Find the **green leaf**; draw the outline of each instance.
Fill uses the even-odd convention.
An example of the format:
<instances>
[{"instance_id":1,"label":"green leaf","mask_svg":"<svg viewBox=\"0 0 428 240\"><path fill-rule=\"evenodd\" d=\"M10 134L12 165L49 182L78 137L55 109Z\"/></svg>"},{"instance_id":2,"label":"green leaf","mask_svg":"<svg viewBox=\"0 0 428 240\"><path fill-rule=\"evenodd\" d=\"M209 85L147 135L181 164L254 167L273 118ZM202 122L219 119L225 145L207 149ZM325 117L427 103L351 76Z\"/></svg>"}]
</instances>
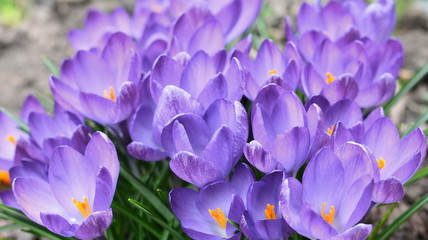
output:
<instances>
[{"instance_id":1,"label":"green leaf","mask_svg":"<svg viewBox=\"0 0 428 240\"><path fill-rule=\"evenodd\" d=\"M130 173L122 167L121 166L120 173L121 175L130 182L133 187L142 194L145 199L169 222L173 220L175 218L173 214L168 207L166 207L158 197Z\"/></svg>"},{"instance_id":2,"label":"green leaf","mask_svg":"<svg viewBox=\"0 0 428 240\"><path fill-rule=\"evenodd\" d=\"M393 224L390 225L382 232L377 240L385 240L389 238L393 233L396 229L397 229L415 213L427 203L428 203L428 194L424 195L419 201L414 204L406 211L391 223Z\"/></svg>"},{"instance_id":3,"label":"green leaf","mask_svg":"<svg viewBox=\"0 0 428 240\"><path fill-rule=\"evenodd\" d=\"M161 236L151 225L147 223L141 218L129 209L122 206L114 202L113 201L112 208L118 211L137 222L140 225L149 232L159 239Z\"/></svg>"},{"instance_id":4,"label":"green leaf","mask_svg":"<svg viewBox=\"0 0 428 240\"><path fill-rule=\"evenodd\" d=\"M10 223L12 224L5 225L0 227L0 232L3 232L12 230L18 228L20 228L20 225L15 223Z\"/></svg>"},{"instance_id":5,"label":"green leaf","mask_svg":"<svg viewBox=\"0 0 428 240\"><path fill-rule=\"evenodd\" d=\"M164 229L169 231L175 238L176 239L184 240L183 236L174 229L171 226L160 219L152 213L150 211L148 208L139 202L132 199L128 199L128 201L136 207L141 210L145 213L149 215L149 217L163 227Z\"/></svg>"},{"instance_id":6,"label":"green leaf","mask_svg":"<svg viewBox=\"0 0 428 240\"><path fill-rule=\"evenodd\" d=\"M240 228L239 224L227 218L226 217L227 222L228 222L234 227L240 231L241 231Z\"/></svg>"},{"instance_id":7,"label":"green leaf","mask_svg":"<svg viewBox=\"0 0 428 240\"><path fill-rule=\"evenodd\" d=\"M44 227L34 222L29 219L19 211L15 209L8 207L4 204L0 204L0 218L2 218L13 222L19 225L24 228L28 228L33 234L53 240L62 240L69 239L71 238L66 238L53 233Z\"/></svg>"},{"instance_id":8,"label":"green leaf","mask_svg":"<svg viewBox=\"0 0 428 240\"><path fill-rule=\"evenodd\" d=\"M385 112L389 111L392 106L402 97L407 93L418 83L425 78L425 77L428 73L428 64L427 64L414 75L412 79L407 82L400 90L384 107Z\"/></svg>"},{"instance_id":9,"label":"green leaf","mask_svg":"<svg viewBox=\"0 0 428 240\"><path fill-rule=\"evenodd\" d=\"M415 123L409 125L409 127L403 132L402 136L406 136L407 135L412 131L415 129L428 121L428 111L427 111L418 118Z\"/></svg>"},{"instance_id":10,"label":"green leaf","mask_svg":"<svg viewBox=\"0 0 428 240\"><path fill-rule=\"evenodd\" d=\"M415 175L404 184L406 186L411 184L419 180L420 179L428 176L428 167L421 169L417 172L416 173Z\"/></svg>"},{"instance_id":11,"label":"green leaf","mask_svg":"<svg viewBox=\"0 0 428 240\"><path fill-rule=\"evenodd\" d=\"M376 238L377 236L379 231L384 225L389 218L391 214L398 204L398 202L394 203L393 203L389 210L387 212L382 218L380 221L372 231L372 232L368 240L373 240L378 238Z\"/></svg>"},{"instance_id":12,"label":"green leaf","mask_svg":"<svg viewBox=\"0 0 428 240\"><path fill-rule=\"evenodd\" d=\"M42 105L49 113L53 113L54 107L54 102L51 95L46 95L38 93L36 93L35 96L37 99Z\"/></svg>"},{"instance_id":13,"label":"green leaf","mask_svg":"<svg viewBox=\"0 0 428 240\"><path fill-rule=\"evenodd\" d=\"M4 112L4 113L18 124L20 129L25 132L28 133L29 133L29 129L28 125L24 122L18 117L17 117L9 111L3 107L0 107L0 111Z\"/></svg>"},{"instance_id":14,"label":"green leaf","mask_svg":"<svg viewBox=\"0 0 428 240\"><path fill-rule=\"evenodd\" d=\"M42 60L53 75L54 76L58 78L59 76L60 78L60 73L58 69L47 56L43 55L41 57Z\"/></svg>"}]
</instances>

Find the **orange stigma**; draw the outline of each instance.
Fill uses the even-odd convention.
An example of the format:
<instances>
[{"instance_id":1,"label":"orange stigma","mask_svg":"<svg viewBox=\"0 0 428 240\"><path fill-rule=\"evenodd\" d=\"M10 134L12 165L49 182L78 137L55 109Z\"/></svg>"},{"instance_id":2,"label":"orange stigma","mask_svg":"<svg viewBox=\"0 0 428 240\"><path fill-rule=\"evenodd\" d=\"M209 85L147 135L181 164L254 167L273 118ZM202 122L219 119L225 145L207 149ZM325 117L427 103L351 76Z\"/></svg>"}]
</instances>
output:
<instances>
[{"instance_id":1,"label":"orange stigma","mask_svg":"<svg viewBox=\"0 0 428 240\"><path fill-rule=\"evenodd\" d=\"M270 76L271 75L277 74L277 70L272 70L268 72Z\"/></svg>"},{"instance_id":2,"label":"orange stigma","mask_svg":"<svg viewBox=\"0 0 428 240\"><path fill-rule=\"evenodd\" d=\"M84 202L76 201L76 199L74 198L72 198L72 201L76 207L85 219L86 218L92 213L92 211L89 202L87 198L88 197L83 197Z\"/></svg>"},{"instance_id":3,"label":"orange stigma","mask_svg":"<svg viewBox=\"0 0 428 240\"><path fill-rule=\"evenodd\" d=\"M9 172L8 171L0 170L0 184L4 184L9 186L11 184Z\"/></svg>"},{"instance_id":4,"label":"orange stigma","mask_svg":"<svg viewBox=\"0 0 428 240\"><path fill-rule=\"evenodd\" d=\"M331 206L330 210L328 214L325 214L325 208L327 204L325 202L322 206L321 213L323 219L331 225L333 222L335 214L335 210L334 206Z\"/></svg>"},{"instance_id":5,"label":"orange stigma","mask_svg":"<svg viewBox=\"0 0 428 240\"><path fill-rule=\"evenodd\" d=\"M332 136L334 129L335 129L335 125L332 125L327 131L328 135Z\"/></svg>"},{"instance_id":6,"label":"orange stigma","mask_svg":"<svg viewBox=\"0 0 428 240\"><path fill-rule=\"evenodd\" d=\"M208 210L210 214L212 217L221 228L224 229L226 228L227 222L226 218L224 214L220 208L217 208L217 210L212 210L210 209Z\"/></svg>"},{"instance_id":7,"label":"orange stigma","mask_svg":"<svg viewBox=\"0 0 428 240\"><path fill-rule=\"evenodd\" d=\"M106 90L104 90L104 97L111 100L115 102L116 100L115 92L113 88L114 87L109 87L108 91Z\"/></svg>"},{"instance_id":8,"label":"orange stigma","mask_svg":"<svg viewBox=\"0 0 428 240\"><path fill-rule=\"evenodd\" d=\"M376 161L378 165L379 170L380 170L385 167L386 163L385 165L385 160L382 158L380 158L377 160Z\"/></svg>"},{"instance_id":9,"label":"orange stigma","mask_svg":"<svg viewBox=\"0 0 428 240\"><path fill-rule=\"evenodd\" d=\"M337 77L333 76L330 72L328 72L325 74L327 79L326 82L328 84L332 83L336 78Z\"/></svg>"},{"instance_id":10,"label":"orange stigma","mask_svg":"<svg viewBox=\"0 0 428 240\"><path fill-rule=\"evenodd\" d=\"M275 206L273 205L267 204L266 207L265 211L264 209L265 215L267 220L272 219L277 219L276 215L274 211Z\"/></svg>"},{"instance_id":11,"label":"orange stigma","mask_svg":"<svg viewBox=\"0 0 428 240\"><path fill-rule=\"evenodd\" d=\"M18 144L16 142L16 141L15 137L11 135L10 135L6 137L7 140L14 145Z\"/></svg>"}]
</instances>

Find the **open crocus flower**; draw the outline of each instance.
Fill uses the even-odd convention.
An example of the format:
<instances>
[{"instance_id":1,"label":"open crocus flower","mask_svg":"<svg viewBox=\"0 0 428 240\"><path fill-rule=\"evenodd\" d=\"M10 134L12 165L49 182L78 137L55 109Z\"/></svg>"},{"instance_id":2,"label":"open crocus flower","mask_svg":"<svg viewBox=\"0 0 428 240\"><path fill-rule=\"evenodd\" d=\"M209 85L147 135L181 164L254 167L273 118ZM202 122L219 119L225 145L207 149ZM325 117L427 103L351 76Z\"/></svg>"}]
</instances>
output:
<instances>
[{"instance_id":1,"label":"open crocus flower","mask_svg":"<svg viewBox=\"0 0 428 240\"><path fill-rule=\"evenodd\" d=\"M372 160L375 171L374 177L375 183L375 188L373 194L373 201L379 203L391 203L396 202L402 199L404 195L403 184L413 176L424 160L426 152L426 138L421 129L415 129L408 135L400 140L400 134L392 121L388 118L384 116L382 107L373 111L364 121L357 124L351 129L344 127L343 124L338 124L332 137L331 142L335 149L340 147L347 142L353 141L364 145L368 151L372 153Z\"/></svg>"},{"instance_id":2,"label":"open crocus flower","mask_svg":"<svg viewBox=\"0 0 428 240\"><path fill-rule=\"evenodd\" d=\"M311 150L311 139L319 138L324 133L312 129L316 129L318 118L315 110L313 115L312 112L310 122L300 99L292 92L287 91L275 84L271 84L264 87L259 93L254 102L252 113L252 125L254 140L247 144L244 149L245 156L251 164L261 171L267 173L276 170L284 170L291 174L296 174L298 170L306 161Z\"/></svg>"},{"instance_id":3,"label":"open crocus flower","mask_svg":"<svg viewBox=\"0 0 428 240\"><path fill-rule=\"evenodd\" d=\"M281 202L281 209L282 215L290 226L298 233L309 238L324 239L345 239L362 240L367 238L371 231L371 225L359 224L358 223L368 211L370 207L373 188L373 173L371 160L369 155L364 148L357 144L348 143L334 152L328 148L324 148L317 153L308 164L303 176L302 183L293 178L287 178L283 183L280 196Z\"/></svg>"},{"instance_id":4,"label":"open crocus flower","mask_svg":"<svg viewBox=\"0 0 428 240\"><path fill-rule=\"evenodd\" d=\"M166 152L171 158L170 166L172 171L181 178L199 187L202 187L212 182L226 179L229 175L231 169L235 166L242 154L242 150L248 136L248 120L246 112L242 104L236 101L232 102L223 99L219 99L215 101L205 110L200 103L189 94L182 89L172 86L167 86L162 93L154 117L154 138L160 140Z\"/></svg>"},{"instance_id":5,"label":"open crocus flower","mask_svg":"<svg viewBox=\"0 0 428 240\"><path fill-rule=\"evenodd\" d=\"M270 83L275 83L283 87L287 90L294 91L298 86L300 79L300 61L301 63L300 55L292 42L287 43L283 54L271 39L267 39L261 45L255 60L250 59L248 55L238 51L233 54L238 58L247 73L244 80L245 86L245 94L249 99L253 100L256 98L257 94L262 87Z\"/></svg>"},{"instance_id":6,"label":"open crocus flower","mask_svg":"<svg viewBox=\"0 0 428 240\"><path fill-rule=\"evenodd\" d=\"M254 181L254 177L252 172L246 164L241 164L236 169L230 182L219 182L211 184L202 189L198 192L188 188L176 188L170 192L170 199L171 209L180 221L184 232L193 239L202 240L209 239L213 240L216 239L240 239L241 235L234 226L227 222L227 218L238 223L245 208L245 197L250 186Z\"/></svg>"},{"instance_id":7,"label":"open crocus flower","mask_svg":"<svg viewBox=\"0 0 428 240\"><path fill-rule=\"evenodd\" d=\"M63 107L67 110L79 114L103 124L115 124L127 118L135 109L138 102L138 94L137 87L140 77L140 62L137 48L131 38L121 33L117 33L112 35L102 53L95 51L79 51L76 55L74 59L66 60L62 65L60 78L52 77L50 84L55 100Z\"/></svg>"},{"instance_id":8,"label":"open crocus flower","mask_svg":"<svg viewBox=\"0 0 428 240\"><path fill-rule=\"evenodd\" d=\"M119 164L115 147L105 134L97 132L92 137L83 155L69 146L62 146L55 149L50 160L47 180L30 176L16 178L13 184L13 191L21 210L32 220L46 227L53 232L66 237L75 237L81 239L89 239L101 236L111 223L112 213L110 206L114 194L119 171Z\"/></svg>"},{"instance_id":9,"label":"open crocus flower","mask_svg":"<svg viewBox=\"0 0 428 240\"><path fill-rule=\"evenodd\" d=\"M311 97L317 95L321 95L327 99L331 104L344 99L354 99L358 96L359 87L358 83L360 82L367 64L367 56L365 47L361 42L357 41L352 42L343 47L334 43L326 37L315 49L313 56L309 61L304 70L302 78L302 84L303 90L306 96Z\"/></svg>"},{"instance_id":10,"label":"open crocus flower","mask_svg":"<svg viewBox=\"0 0 428 240\"><path fill-rule=\"evenodd\" d=\"M282 171L275 171L265 176L259 181L252 184L247 195L247 203L246 211L244 211L240 224L241 229L246 237L251 240L260 239L268 240L287 239L289 235L294 232L281 216L280 201L279 199L282 182L288 177L288 174Z\"/></svg>"}]
</instances>

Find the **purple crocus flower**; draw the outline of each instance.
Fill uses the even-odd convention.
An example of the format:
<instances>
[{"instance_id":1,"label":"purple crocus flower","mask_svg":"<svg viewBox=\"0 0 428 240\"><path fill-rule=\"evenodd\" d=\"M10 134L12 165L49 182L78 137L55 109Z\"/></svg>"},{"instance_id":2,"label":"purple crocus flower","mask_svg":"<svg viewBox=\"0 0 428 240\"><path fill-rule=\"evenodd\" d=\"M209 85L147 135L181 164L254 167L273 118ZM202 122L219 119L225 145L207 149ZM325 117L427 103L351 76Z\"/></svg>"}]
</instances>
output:
<instances>
[{"instance_id":1,"label":"purple crocus flower","mask_svg":"<svg viewBox=\"0 0 428 240\"><path fill-rule=\"evenodd\" d=\"M188 188L179 188L175 189L170 192L170 201L171 207L174 213L180 221L184 232L193 239L201 240L210 239L240 239L241 233L237 233L237 229L227 222L227 218L238 223L245 208L245 203L243 199L246 195L249 187L254 181L254 177L248 166L241 164L236 169L232 177L231 182L219 182L211 184L205 187L198 192Z\"/></svg>"},{"instance_id":2,"label":"purple crocus flower","mask_svg":"<svg viewBox=\"0 0 428 240\"><path fill-rule=\"evenodd\" d=\"M280 196L281 184L288 176L288 174L282 171L275 171L265 176L259 181L252 184L247 195L247 206L240 223L241 230L248 239L262 239L266 240L287 239L289 235L294 232L288 225L282 217L280 207Z\"/></svg>"},{"instance_id":3,"label":"purple crocus flower","mask_svg":"<svg viewBox=\"0 0 428 240\"><path fill-rule=\"evenodd\" d=\"M378 0L367 6L364 0L342 1L331 0L324 7L319 3L314 5L304 2L301 6L297 18L297 31L300 38L306 33L313 31L321 32L335 42L340 42L346 39L350 39L367 38L378 43L382 42L389 38L394 28L396 21L395 8L395 4L393 0ZM288 30L287 34L289 38L294 39L294 35L291 31L290 26L287 26Z\"/></svg>"},{"instance_id":4,"label":"purple crocus flower","mask_svg":"<svg viewBox=\"0 0 428 240\"><path fill-rule=\"evenodd\" d=\"M246 157L251 164L261 171L267 173L276 170L285 170L291 174L296 174L298 170L306 161L309 155L313 141L324 133L318 129L318 122L320 119L318 115L317 107L311 108L310 121L300 99L292 92L287 91L277 85L271 84L264 87L259 93L254 102L252 113L252 125L254 140L246 145L244 151Z\"/></svg>"},{"instance_id":5,"label":"purple crocus flower","mask_svg":"<svg viewBox=\"0 0 428 240\"><path fill-rule=\"evenodd\" d=\"M114 124L124 120L130 116L137 106L138 102L138 92L137 87L140 77L140 63L137 48L131 39L122 33L116 33L110 38L108 43L102 52L94 51L79 51L76 55L74 59L66 60L62 65L60 78L52 77L50 84L55 100L63 107L67 110L79 114L103 124Z\"/></svg>"},{"instance_id":6,"label":"purple crocus flower","mask_svg":"<svg viewBox=\"0 0 428 240\"><path fill-rule=\"evenodd\" d=\"M262 0L227 0L223 1L207 0L200 1L196 0L186 1L188 0L180 0L176 1L171 1L171 9L174 15L179 16L193 7L197 7L203 9L211 14L216 21L218 21L221 31L225 37L226 42L230 42L236 38L246 30L256 19L261 9L262 4Z\"/></svg>"},{"instance_id":7,"label":"purple crocus flower","mask_svg":"<svg viewBox=\"0 0 428 240\"><path fill-rule=\"evenodd\" d=\"M111 223L112 213L110 206L114 194L119 172L119 164L115 147L105 134L97 132L92 137L83 155L69 146L62 146L55 149L50 160L47 181L39 178L29 177L17 177L13 184L13 190L20 208L29 218L37 223L46 227L53 232L66 237L75 237L81 239L89 239L101 236Z\"/></svg>"},{"instance_id":8,"label":"purple crocus flower","mask_svg":"<svg viewBox=\"0 0 428 240\"><path fill-rule=\"evenodd\" d=\"M226 51L221 51L212 57L203 51L199 51L191 57L186 53L183 52L172 58L166 55L160 56L154 65L153 69L149 75L140 86L140 98L141 104L129 122L129 126L131 137L133 141L128 148L129 152L136 158L148 161L163 160L166 156L159 138L155 136L152 130L153 126L153 119L162 90L168 85L173 85L181 88L185 90L198 100L206 110L215 101L220 98L225 98L230 101L239 101L242 96L242 73L240 70L239 63L236 59L228 60Z\"/></svg>"},{"instance_id":9,"label":"purple crocus flower","mask_svg":"<svg viewBox=\"0 0 428 240\"><path fill-rule=\"evenodd\" d=\"M246 112L243 106L238 101L232 102L223 99L219 99L215 101L205 110L201 104L188 93L181 89L173 86L167 86L163 91L160 97L158 105L154 114L153 129L154 139L160 141L165 151L171 158L170 166L172 171L181 178L199 187L202 187L212 182L226 179L232 169L238 161L242 154L242 150L248 135L248 120Z\"/></svg>"},{"instance_id":10,"label":"purple crocus flower","mask_svg":"<svg viewBox=\"0 0 428 240\"><path fill-rule=\"evenodd\" d=\"M326 239L366 239L370 233L371 229L371 225L357 224L369 210L371 203L371 197L373 189L373 173L371 160L369 155L364 148L357 144L349 143L334 152L328 148L324 148L317 153L310 161L303 175L302 183L293 178L289 178L284 181L280 194L282 215L290 226L298 233L309 238Z\"/></svg>"},{"instance_id":11,"label":"purple crocus flower","mask_svg":"<svg viewBox=\"0 0 428 240\"><path fill-rule=\"evenodd\" d=\"M365 46L360 41L355 41L343 47L339 46L326 37L316 48L312 58L309 61L304 70L302 78L302 84L303 90L306 96L311 97L317 95L321 95L326 98L330 103L334 103L343 99L354 99L358 96L359 87L358 83L361 81L367 61Z\"/></svg>"},{"instance_id":12,"label":"purple crocus flower","mask_svg":"<svg viewBox=\"0 0 428 240\"><path fill-rule=\"evenodd\" d=\"M261 87L270 83L275 83L282 86L287 90L295 90L299 84L300 78L300 72L299 63L301 62L300 55L292 42L287 43L283 54L271 39L267 39L261 45L255 60L250 59L248 55L237 51L234 54L239 60L247 73L244 78L245 88L245 94L249 99L254 100Z\"/></svg>"},{"instance_id":13,"label":"purple crocus flower","mask_svg":"<svg viewBox=\"0 0 428 240\"><path fill-rule=\"evenodd\" d=\"M334 142L335 147L340 146L345 142L354 141L365 145L372 154L372 160L375 171L374 179L376 184L373 195L373 201L379 203L392 203L401 200L404 196L403 184L413 176L424 160L426 152L426 137L419 128L414 130L408 135L400 140L400 134L392 121L388 118L383 116L383 110L380 108L372 112L360 125L358 131L349 131L345 128L339 126L332 141Z\"/></svg>"}]
</instances>

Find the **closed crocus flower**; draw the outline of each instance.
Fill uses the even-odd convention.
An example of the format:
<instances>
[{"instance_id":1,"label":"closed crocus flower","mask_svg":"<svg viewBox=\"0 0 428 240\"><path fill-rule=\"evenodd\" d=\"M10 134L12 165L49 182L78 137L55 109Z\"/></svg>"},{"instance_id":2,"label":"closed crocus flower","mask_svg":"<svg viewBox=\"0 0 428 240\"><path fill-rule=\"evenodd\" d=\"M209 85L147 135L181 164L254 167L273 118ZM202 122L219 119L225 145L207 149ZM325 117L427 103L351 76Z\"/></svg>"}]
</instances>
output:
<instances>
[{"instance_id":1,"label":"closed crocus flower","mask_svg":"<svg viewBox=\"0 0 428 240\"><path fill-rule=\"evenodd\" d=\"M114 194L119 171L119 164L116 151L114 146L107 136L102 133L97 132L92 137L83 155L69 146L56 147L50 160L47 180L29 176L16 178L13 184L13 190L21 210L33 221L46 227L53 232L66 237L75 237L81 239L91 239L101 236L111 223L112 219L112 211L110 207Z\"/></svg>"},{"instance_id":2,"label":"closed crocus flower","mask_svg":"<svg viewBox=\"0 0 428 240\"><path fill-rule=\"evenodd\" d=\"M306 2L301 5L297 18L297 31L299 36L303 36L306 32L316 31L321 32L332 40L338 42L350 39L367 38L378 43L383 41L390 37L396 23L395 8L395 4L393 0L379 0L367 5L364 0L344 1L333 0L328 2L324 7L320 3L312 5ZM290 37L295 37L290 30L287 35Z\"/></svg>"},{"instance_id":3,"label":"closed crocus flower","mask_svg":"<svg viewBox=\"0 0 428 240\"><path fill-rule=\"evenodd\" d=\"M270 83L275 83L283 87L287 90L295 90L299 84L300 76L300 68L299 66L301 61L300 56L294 44L290 42L285 47L284 53L278 48L272 40L266 39L262 44L259 49L255 60L252 60L248 55L238 51L233 54L239 59L239 60L243 68L247 73L244 78L245 88L245 94L249 99L253 100L256 98L257 94L262 87Z\"/></svg>"},{"instance_id":4,"label":"closed crocus flower","mask_svg":"<svg viewBox=\"0 0 428 240\"><path fill-rule=\"evenodd\" d=\"M243 199L246 195L249 187L254 181L254 176L248 166L241 164L236 169L232 177L231 182L219 182L211 184L202 189L198 192L188 188L179 188L175 189L170 192L170 202L173 212L180 221L184 232L193 239L201 240L210 239L240 239L241 235L236 228L226 220L229 219L238 223L245 208L245 202Z\"/></svg>"},{"instance_id":5,"label":"closed crocus flower","mask_svg":"<svg viewBox=\"0 0 428 240\"><path fill-rule=\"evenodd\" d=\"M347 239L362 240L368 237L371 231L371 225L362 224L358 224L370 208L373 188L373 175L371 159L365 149L357 144L349 143L334 152L328 148L324 148L318 152L316 156L310 161L303 175L302 183L293 178L287 178L283 183L280 196L281 202L281 209L282 215L290 226L298 233L309 238L320 239Z\"/></svg>"},{"instance_id":6,"label":"closed crocus flower","mask_svg":"<svg viewBox=\"0 0 428 240\"><path fill-rule=\"evenodd\" d=\"M241 229L246 237L249 239L277 240L282 239L288 239L288 236L294 232L285 221L281 214L280 203L280 195L281 185L284 180L288 178L288 174L282 171L275 171L263 177L260 181L253 183L248 191L246 209L243 214L240 224Z\"/></svg>"},{"instance_id":7,"label":"closed crocus flower","mask_svg":"<svg viewBox=\"0 0 428 240\"><path fill-rule=\"evenodd\" d=\"M212 15L214 19L219 22L220 29L225 37L226 42L230 42L236 38L246 30L255 20L261 10L262 2L261 0L228 0L224 1L206 0L201 1L197 0L179 0L177 1L171 1L171 10L173 14L177 16L181 15L189 9L196 6L204 9Z\"/></svg>"},{"instance_id":8,"label":"closed crocus flower","mask_svg":"<svg viewBox=\"0 0 428 240\"><path fill-rule=\"evenodd\" d=\"M79 51L73 59L67 60L62 65L60 78L52 77L50 84L55 100L63 107L69 111L81 114L85 117L103 124L114 124L124 120L134 111L138 102L138 93L137 86L140 76L140 62L137 48L129 37L121 33L117 33L112 35L102 52L96 51Z\"/></svg>"},{"instance_id":9,"label":"closed crocus flower","mask_svg":"<svg viewBox=\"0 0 428 240\"><path fill-rule=\"evenodd\" d=\"M323 132L317 130L317 110L310 114L312 119L308 122L307 114L300 99L292 92L287 91L277 85L271 84L264 87L259 93L254 102L251 120L254 140L246 145L244 151L246 157L251 164L261 171L267 173L276 170L284 170L291 174L296 174L298 170L306 161L309 155L311 148L311 138L318 138ZM312 123L309 129L309 122Z\"/></svg>"},{"instance_id":10,"label":"closed crocus flower","mask_svg":"<svg viewBox=\"0 0 428 240\"><path fill-rule=\"evenodd\" d=\"M219 99L215 101L205 110L200 103L189 94L183 90L173 86L167 86L162 93L154 117L154 139L159 138L166 152L171 158L170 166L173 172L182 179L191 183L199 187L202 187L212 182L226 179L229 175L231 169L235 166L242 154L242 150L248 135L248 119L244 107L238 102L231 102L224 99Z\"/></svg>"}]
</instances>

